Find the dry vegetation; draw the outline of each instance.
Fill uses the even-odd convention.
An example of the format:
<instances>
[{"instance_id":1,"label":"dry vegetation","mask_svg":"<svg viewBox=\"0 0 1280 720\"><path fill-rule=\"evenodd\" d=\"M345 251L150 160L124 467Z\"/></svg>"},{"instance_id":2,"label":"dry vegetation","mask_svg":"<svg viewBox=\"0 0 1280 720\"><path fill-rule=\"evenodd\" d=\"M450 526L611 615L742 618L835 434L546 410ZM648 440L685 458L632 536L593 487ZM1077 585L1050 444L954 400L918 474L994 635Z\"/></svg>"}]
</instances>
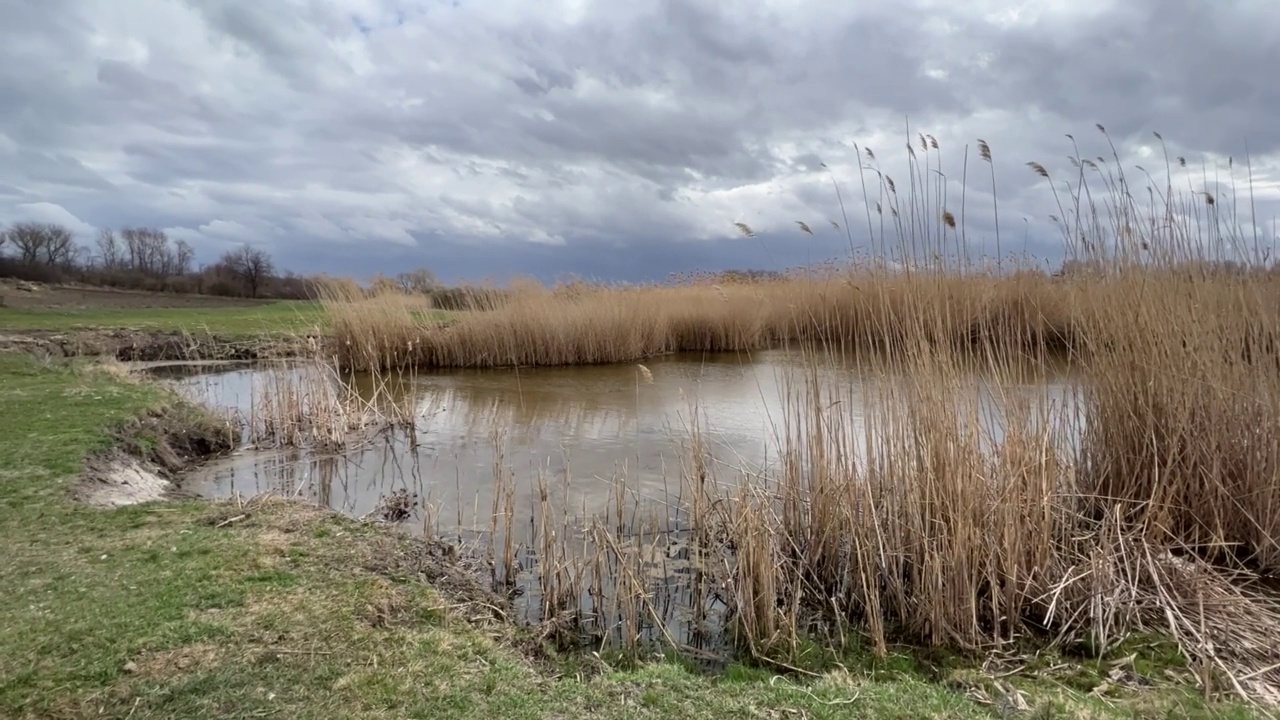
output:
<instances>
[{"instance_id":1,"label":"dry vegetation","mask_svg":"<svg viewBox=\"0 0 1280 720\"><path fill-rule=\"evenodd\" d=\"M1031 272L1008 277L973 273L962 277L925 268L910 274L841 269L813 276L746 284L687 283L678 285L609 287L579 285L549 288L526 282L509 289L506 302L496 309L478 307L454 324L415 317L412 310L421 300L390 290L372 298L350 298L340 289L329 289L324 299L334 321L336 353L341 365L356 369L399 367L510 367L628 362L672 352L742 351L808 341L830 341L849 349L896 348L913 339L905 333L917 316L946 315L947 323L927 328L930 340L971 349L992 336L1012 337L1029 350L1041 346L1063 348L1075 335L1073 304L1081 288Z\"/></svg>"},{"instance_id":2,"label":"dry vegetation","mask_svg":"<svg viewBox=\"0 0 1280 720\"><path fill-rule=\"evenodd\" d=\"M974 650L1033 635L1107 648L1134 632L1155 629L1172 634L1204 682L1254 698L1280 699L1279 609L1246 579L1280 571L1280 369L1276 357L1280 287L1255 232L1177 160L1138 200L1118 160L1075 158L1057 218L1069 254L1094 271L1058 276L977 268L963 256L965 233L929 171L938 143L922 135L920 156L911 150L912 181L901 191L873 165L864 170L879 186L864 198L881 225L870 229L874 246L924 260L894 270L866 266L743 284L696 282L651 287L515 286L502 306L480 308L449 328L421 318L399 292L356 298L334 289L326 298L336 331L335 361L345 368L521 366L638 361L660 353L794 346L814 368L853 356L908 379L857 399L864 419L853 416L854 402L809 373L796 378L780 433L785 461L779 476L749 481L708 476L708 462L692 462L681 504L728 594L734 625L754 654L786 663L805 634L861 631L881 653L895 638ZM1004 418L1002 429L978 406L964 379L975 362L1003 380L1016 381L1025 362L1066 358L1080 370L1079 410L1034 408L995 394ZM620 596L646 597L635 580L613 569L607 583L587 572L565 574L573 588L543 588L552 597L580 597L586 586L608 586ZM629 626L666 619L640 602L622 618ZM621 568L629 556L616 538L595 542ZM564 552L542 547L563 574ZM979 159L990 162L990 147L980 141ZM1046 168L1031 162L1033 172L1052 180Z\"/></svg>"}]
</instances>

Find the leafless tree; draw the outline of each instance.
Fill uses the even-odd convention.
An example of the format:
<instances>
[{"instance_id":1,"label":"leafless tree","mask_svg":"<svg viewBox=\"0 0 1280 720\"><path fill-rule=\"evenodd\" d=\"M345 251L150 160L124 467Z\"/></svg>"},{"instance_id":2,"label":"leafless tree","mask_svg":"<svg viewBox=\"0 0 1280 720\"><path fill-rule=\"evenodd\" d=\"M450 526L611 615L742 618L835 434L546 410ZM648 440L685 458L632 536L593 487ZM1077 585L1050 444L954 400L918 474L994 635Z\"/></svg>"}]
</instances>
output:
<instances>
[{"instance_id":1,"label":"leafless tree","mask_svg":"<svg viewBox=\"0 0 1280 720\"><path fill-rule=\"evenodd\" d=\"M235 276L242 281L249 291L251 297L257 297L263 281L270 277L273 272L273 264L271 258L264 250L245 244L238 249L225 253L220 262Z\"/></svg>"},{"instance_id":2,"label":"leafless tree","mask_svg":"<svg viewBox=\"0 0 1280 720\"><path fill-rule=\"evenodd\" d=\"M18 250L19 258L23 263L31 265L42 264L63 267L70 265L75 251L74 238L70 230L63 226L51 223L20 222L14 224L4 233L8 241Z\"/></svg>"},{"instance_id":3,"label":"leafless tree","mask_svg":"<svg viewBox=\"0 0 1280 720\"><path fill-rule=\"evenodd\" d=\"M190 244L183 240L176 240L174 247L174 261L173 274L178 275L186 275L191 272L194 258L194 250Z\"/></svg>"},{"instance_id":4,"label":"leafless tree","mask_svg":"<svg viewBox=\"0 0 1280 720\"><path fill-rule=\"evenodd\" d=\"M396 276L396 281L405 292L426 294L437 286L437 281L432 271L426 268L420 268L413 271L401 273Z\"/></svg>"},{"instance_id":5,"label":"leafless tree","mask_svg":"<svg viewBox=\"0 0 1280 720\"><path fill-rule=\"evenodd\" d=\"M174 274L175 256L165 232L156 228L134 227L121 228L120 235L124 242L125 260L129 268L143 274L160 277Z\"/></svg>"},{"instance_id":6,"label":"leafless tree","mask_svg":"<svg viewBox=\"0 0 1280 720\"><path fill-rule=\"evenodd\" d=\"M44 245L43 262L47 265L53 267L69 267L73 264L77 247L74 241L74 237L70 230L63 226L52 224L45 225L46 241Z\"/></svg>"},{"instance_id":7,"label":"leafless tree","mask_svg":"<svg viewBox=\"0 0 1280 720\"><path fill-rule=\"evenodd\" d=\"M118 237L111 229L105 228L99 230L95 243L98 250L97 256L99 264L103 269L110 270L119 269L123 263L123 253Z\"/></svg>"}]
</instances>

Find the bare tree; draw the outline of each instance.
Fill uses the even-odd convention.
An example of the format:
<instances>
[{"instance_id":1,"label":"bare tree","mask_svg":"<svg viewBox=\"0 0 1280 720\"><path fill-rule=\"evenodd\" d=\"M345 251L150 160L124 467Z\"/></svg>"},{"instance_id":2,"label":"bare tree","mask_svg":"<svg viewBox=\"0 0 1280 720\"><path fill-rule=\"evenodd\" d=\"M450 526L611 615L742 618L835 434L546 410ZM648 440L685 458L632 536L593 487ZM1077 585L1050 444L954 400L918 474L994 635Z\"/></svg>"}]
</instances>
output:
<instances>
[{"instance_id":1,"label":"bare tree","mask_svg":"<svg viewBox=\"0 0 1280 720\"><path fill-rule=\"evenodd\" d=\"M98 262L103 269L112 270L119 269L123 263L123 253L121 245L117 236L111 229L104 228L99 230L96 240Z\"/></svg>"},{"instance_id":2,"label":"bare tree","mask_svg":"<svg viewBox=\"0 0 1280 720\"><path fill-rule=\"evenodd\" d=\"M194 250L190 244L183 240L177 240L174 246L174 262L173 275L186 275L190 273L192 268L194 257Z\"/></svg>"},{"instance_id":3,"label":"bare tree","mask_svg":"<svg viewBox=\"0 0 1280 720\"><path fill-rule=\"evenodd\" d=\"M74 245L69 262L69 266L73 268L91 268L93 264L94 258L93 251L89 247L82 245Z\"/></svg>"},{"instance_id":4,"label":"bare tree","mask_svg":"<svg viewBox=\"0 0 1280 720\"><path fill-rule=\"evenodd\" d=\"M143 274L162 277L173 273L174 255L167 236L162 230L142 227L127 227L121 229L120 234L124 242L125 260L129 268Z\"/></svg>"},{"instance_id":5,"label":"bare tree","mask_svg":"<svg viewBox=\"0 0 1280 720\"><path fill-rule=\"evenodd\" d=\"M10 244L17 248L20 260L27 265L43 264L53 266L66 266L71 263L75 249L74 239L70 230L60 225L49 223L22 222L13 224L5 234Z\"/></svg>"},{"instance_id":6,"label":"bare tree","mask_svg":"<svg viewBox=\"0 0 1280 720\"><path fill-rule=\"evenodd\" d=\"M396 276L396 281L405 292L427 294L437 286L437 281L432 271L426 268L420 268L409 272L401 273Z\"/></svg>"},{"instance_id":7,"label":"bare tree","mask_svg":"<svg viewBox=\"0 0 1280 720\"><path fill-rule=\"evenodd\" d=\"M264 250L246 244L235 250L227 252L222 256L221 263L226 268L236 277L242 281L249 291L251 297L256 297L263 282L273 274L273 264L271 258Z\"/></svg>"},{"instance_id":8,"label":"bare tree","mask_svg":"<svg viewBox=\"0 0 1280 720\"><path fill-rule=\"evenodd\" d=\"M44 244L43 261L46 265L53 267L69 267L73 264L77 247L74 241L74 237L70 230L60 225L48 224L45 226L46 240Z\"/></svg>"}]
</instances>

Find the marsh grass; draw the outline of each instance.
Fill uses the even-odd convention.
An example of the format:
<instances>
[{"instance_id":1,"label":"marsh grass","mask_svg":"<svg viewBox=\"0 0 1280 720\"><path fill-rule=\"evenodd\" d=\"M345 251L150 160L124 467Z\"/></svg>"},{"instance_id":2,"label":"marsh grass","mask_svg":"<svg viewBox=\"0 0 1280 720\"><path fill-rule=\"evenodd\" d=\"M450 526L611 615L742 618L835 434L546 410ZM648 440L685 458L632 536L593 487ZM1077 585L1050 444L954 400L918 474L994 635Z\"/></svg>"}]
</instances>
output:
<instances>
[{"instance_id":1,"label":"marsh grass","mask_svg":"<svg viewBox=\"0 0 1280 720\"><path fill-rule=\"evenodd\" d=\"M909 276L857 269L750 284L692 283L662 286L590 287L570 293L526 283L509 291L512 300L497 310L465 312L460 320L414 319L401 294L390 292L354 301L327 299L334 321L334 355L341 367L358 370L412 367L517 367L635 362L667 353L748 351L790 343L820 341L867 349L894 348L906 340L899 331L920 314L946 316L947 324L930 328L931 341L969 351L991 337L1032 348L1043 345L1064 348L1075 338L1070 309L1075 288L1032 271L1007 277L986 273L958 278L921 271Z\"/></svg>"},{"instance_id":2,"label":"marsh grass","mask_svg":"<svg viewBox=\"0 0 1280 720\"><path fill-rule=\"evenodd\" d=\"M477 310L451 326L415 319L403 297L326 298L335 325L335 363L342 368L531 366L642 361L662 353L789 347L805 359L787 391L787 413L776 429L782 468L770 477L719 477L695 426L678 507L689 541L705 556L699 588L726 598L731 626L756 658L792 663L809 635L836 642L860 632L880 655L898 640L979 652L1033 637L1108 651L1135 633L1157 630L1173 636L1207 688L1225 687L1249 698L1280 698L1280 649L1266 634L1280 619L1274 600L1243 590L1246 577L1280 571L1280 367L1276 359L1280 289L1268 252L1227 200L1236 196L1168 159L1163 183L1141 168L1148 192L1138 193L1103 128L1109 157L1074 154L1062 194L1051 169L1033 160L1030 172L1050 182L1070 271L1060 275L971 261L965 206L950 208L938 142L921 135L921 151L910 150L908 182L896 184L865 149L864 198L871 246L900 259L738 284L698 280L658 286L548 288L527 282L508 290L506 304ZM570 597L615 595L606 614L626 639L667 621L641 577L645 547L631 526L593 524L593 550L567 554L568 526L552 527L545 488L538 501L546 612L565 613ZM999 388L1026 383L1025 366L1066 359L1081 380L1073 409L1021 402ZM899 379L849 397L817 371L852 359ZM963 380L975 365L994 379L979 391ZM978 153L996 184L992 146L979 140ZM616 517L627 514L620 494Z\"/></svg>"},{"instance_id":3,"label":"marsh grass","mask_svg":"<svg viewBox=\"0 0 1280 720\"><path fill-rule=\"evenodd\" d=\"M298 362L280 363L255 377L248 416L244 420L247 441L256 447L305 448L324 452L347 450L353 441L364 438L369 432L402 429L409 433L411 444L417 444L414 420L416 413L415 397L405 388L413 379L402 377L391 378L381 373L372 373L363 378L364 383L357 383L323 357Z\"/></svg>"}]
</instances>

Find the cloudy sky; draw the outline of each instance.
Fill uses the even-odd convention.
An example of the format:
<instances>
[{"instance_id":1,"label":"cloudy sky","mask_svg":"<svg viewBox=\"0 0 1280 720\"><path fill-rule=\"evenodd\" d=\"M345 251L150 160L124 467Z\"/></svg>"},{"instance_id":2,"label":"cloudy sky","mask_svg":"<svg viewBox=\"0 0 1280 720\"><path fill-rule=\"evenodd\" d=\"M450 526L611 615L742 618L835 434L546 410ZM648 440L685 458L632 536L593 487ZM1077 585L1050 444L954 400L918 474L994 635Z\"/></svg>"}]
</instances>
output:
<instances>
[{"instance_id":1,"label":"cloudy sky","mask_svg":"<svg viewBox=\"0 0 1280 720\"><path fill-rule=\"evenodd\" d=\"M1052 258L1061 251L1048 215L1057 209L1049 185L1024 165L1036 159L1061 179L1073 178L1071 132L1087 158L1112 152L1094 124L1104 124L1130 172L1139 163L1162 179L1165 160L1154 130L1196 170L1177 181L1200 192L1232 155L1239 177L1247 150L1255 182L1254 214L1268 234L1280 206L1280 85L1265 68L1280 67L1280 8L1271 0L969 0L522 0L7 0L0 13L0 219L63 222L88 242L97 228L148 224L190 241L205 261L244 241L264 246L287 268L363 276L427 265L446 278L575 273L605 278L642 279L695 268L787 266L850 252L832 180L840 183L856 248L871 246L856 145L871 149L905 194L907 141L923 131L939 141L926 160L946 176L946 206L957 213L966 146L969 160L965 204L968 242L976 254L994 248L990 168L976 159L978 137L992 146L1004 247ZM759 235L742 238L733 223L747 222ZM932 189L943 176L921 169ZM808 222L815 235L800 234L796 220Z\"/></svg>"}]
</instances>

